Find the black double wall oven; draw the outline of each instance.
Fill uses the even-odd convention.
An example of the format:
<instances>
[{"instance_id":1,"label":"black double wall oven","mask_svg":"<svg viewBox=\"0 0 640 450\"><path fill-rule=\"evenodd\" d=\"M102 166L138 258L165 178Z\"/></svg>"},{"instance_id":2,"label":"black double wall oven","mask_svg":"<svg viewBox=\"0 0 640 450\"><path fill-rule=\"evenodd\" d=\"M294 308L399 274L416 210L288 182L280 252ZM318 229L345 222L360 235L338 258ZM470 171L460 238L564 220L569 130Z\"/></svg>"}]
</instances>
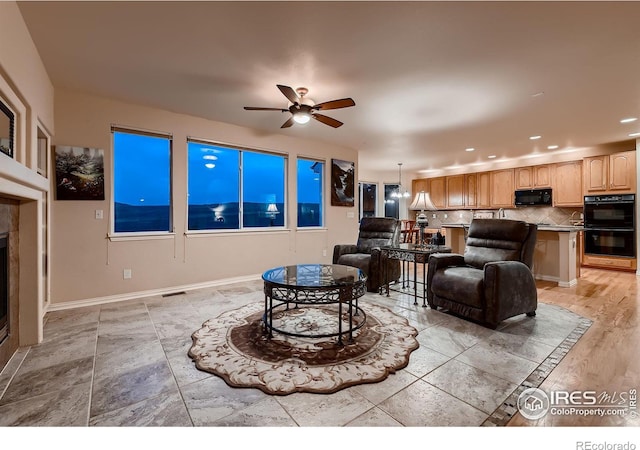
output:
<instances>
[{"instance_id":1,"label":"black double wall oven","mask_svg":"<svg viewBox=\"0 0 640 450\"><path fill-rule=\"evenodd\" d=\"M623 194L620 195L584 196L585 253L596 255L628 257L632 258L636 256L635 229L635 194Z\"/></svg>"}]
</instances>

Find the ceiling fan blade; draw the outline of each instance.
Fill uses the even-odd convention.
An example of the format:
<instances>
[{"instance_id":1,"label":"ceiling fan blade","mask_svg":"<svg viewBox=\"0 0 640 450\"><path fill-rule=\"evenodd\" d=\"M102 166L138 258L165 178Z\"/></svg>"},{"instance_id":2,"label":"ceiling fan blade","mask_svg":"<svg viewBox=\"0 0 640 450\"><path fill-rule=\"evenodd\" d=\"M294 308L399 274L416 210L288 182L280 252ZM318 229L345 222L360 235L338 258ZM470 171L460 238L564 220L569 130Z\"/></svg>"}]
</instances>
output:
<instances>
[{"instance_id":1,"label":"ceiling fan blade","mask_svg":"<svg viewBox=\"0 0 640 450\"><path fill-rule=\"evenodd\" d=\"M293 117L291 117L280 127L282 128L286 128L291 127L294 123Z\"/></svg>"},{"instance_id":2,"label":"ceiling fan blade","mask_svg":"<svg viewBox=\"0 0 640 450\"><path fill-rule=\"evenodd\" d=\"M300 104L299 98L297 94L291 87L282 85L277 85L278 88L285 96L290 102L296 104L296 103Z\"/></svg>"},{"instance_id":3,"label":"ceiling fan blade","mask_svg":"<svg viewBox=\"0 0 640 450\"><path fill-rule=\"evenodd\" d=\"M244 109L246 110L250 110L269 111L280 111L285 112L289 110L285 109L279 108L257 107L249 107L245 106Z\"/></svg>"},{"instance_id":4,"label":"ceiling fan blade","mask_svg":"<svg viewBox=\"0 0 640 450\"><path fill-rule=\"evenodd\" d=\"M354 100L350 98L346 98L342 99L330 101L321 103L314 105L313 109L322 110L326 110L343 108L348 107L355 106Z\"/></svg>"},{"instance_id":5,"label":"ceiling fan blade","mask_svg":"<svg viewBox=\"0 0 640 450\"><path fill-rule=\"evenodd\" d=\"M317 120L325 124L333 127L337 128L344 124L343 123L337 120L327 116L320 114L313 114L312 117Z\"/></svg>"}]
</instances>

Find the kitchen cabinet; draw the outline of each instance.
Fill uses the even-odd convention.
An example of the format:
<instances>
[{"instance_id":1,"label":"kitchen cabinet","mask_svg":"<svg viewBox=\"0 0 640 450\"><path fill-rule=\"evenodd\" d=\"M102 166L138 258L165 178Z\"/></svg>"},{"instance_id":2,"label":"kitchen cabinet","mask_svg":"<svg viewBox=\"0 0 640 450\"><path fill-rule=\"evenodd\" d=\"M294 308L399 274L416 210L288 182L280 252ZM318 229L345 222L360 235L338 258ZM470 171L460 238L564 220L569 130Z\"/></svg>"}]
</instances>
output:
<instances>
[{"instance_id":1,"label":"kitchen cabinet","mask_svg":"<svg viewBox=\"0 0 640 450\"><path fill-rule=\"evenodd\" d=\"M417 179L412 181L412 194L414 198L417 193L424 191L425 192L429 192L429 180L427 179Z\"/></svg>"},{"instance_id":2,"label":"kitchen cabinet","mask_svg":"<svg viewBox=\"0 0 640 450\"><path fill-rule=\"evenodd\" d=\"M628 151L611 154L584 158L583 167L584 191L585 195L590 194L625 193L635 193L636 179L636 151Z\"/></svg>"},{"instance_id":3,"label":"kitchen cabinet","mask_svg":"<svg viewBox=\"0 0 640 450\"><path fill-rule=\"evenodd\" d=\"M543 165L515 168L515 189L532 189L543 188L552 186L552 166L548 164Z\"/></svg>"},{"instance_id":4,"label":"kitchen cabinet","mask_svg":"<svg viewBox=\"0 0 640 450\"><path fill-rule=\"evenodd\" d=\"M514 192L515 188L514 179L514 169L506 169L490 172L490 201L491 207L504 208L514 207Z\"/></svg>"},{"instance_id":5,"label":"kitchen cabinet","mask_svg":"<svg viewBox=\"0 0 640 450\"><path fill-rule=\"evenodd\" d=\"M473 173L464 175L464 203L467 208L476 208L478 203L477 196L477 184L478 174Z\"/></svg>"},{"instance_id":6,"label":"kitchen cabinet","mask_svg":"<svg viewBox=\"0 0 640 450\"><path fill-rule=\"evenodd\" d=\"M491 208L491 195L490 172L482 172L477 174L477 208Z\"/></svg>"},{"instance_id":7,"label":"kitchen cabinet","mask_svg":"<svg viewBox=\"0 0 640 450\"><path fill-rule=\"evenodd\" d=\"M583 193L582 189L583 185L582 178L583 170L581 161L571 161L567 162L554 164L554 181L552 188L553 206L560 207L579 207L583 206Z\"/></svg>"},{"instance_id":8,"label":"kitchen cabinet","mask_svg":"<svg viewBox=\"0 0 640 450\"><path fill-rule=\"evenodd\" d=\"M445 177L438 177L436 178L429 179L429 189L430 197L434 205L439 210L446 209L446 188Z\"/></svg>"},{"instance_id":9,"label":"kitchen cabinet","mask_svg":"<svg viewBox=\"0 0 640 450\"><path fill-rule=\"evenodd\" d=\"M457 209L464 208L465 204L464 199L465 186L464 179L464 175L456 175L454 176L449 176L445 177L446 191L446 207L450 209Z\"/></svg>"}]
</instances>

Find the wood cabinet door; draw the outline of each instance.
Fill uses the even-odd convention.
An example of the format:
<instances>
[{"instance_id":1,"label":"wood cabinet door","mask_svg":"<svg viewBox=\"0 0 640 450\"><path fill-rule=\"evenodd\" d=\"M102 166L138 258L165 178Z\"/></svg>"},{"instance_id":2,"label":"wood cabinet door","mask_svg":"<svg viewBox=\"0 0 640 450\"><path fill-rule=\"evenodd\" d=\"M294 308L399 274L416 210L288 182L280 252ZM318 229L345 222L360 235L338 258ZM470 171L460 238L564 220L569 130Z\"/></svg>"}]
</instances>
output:
<instances>
[{"instance_id":1,"label":"wood cabinet door","mask_svg":"<svg viewBox=\"0 0 640 450\"><path fill-rule=\"evenodd\" d=\"M532 189L534 186L534 167L521 167L515 169L515 189Z\"/></svg>"},{"instance_id":2,"label":"wood cabinet door","mask_svg":"<svg viewBox=\"0 0 640 450\"><path fill-rule=\"evenodd\" d=\"M514 169L506 169L491 172L490 182L491 184L491 197L490 199L492 207L514 207L514 190L515 186L514 179Z\"/></svg>"},{"instance_id":3,"label":"wood cabinet door","mask_svg":"<svg viewBox=\"0 0 640 450\"><path fill-rule=\"evenodd\" d=\"M470 208L476 208L478 203L477 196L477 174L473 173L464 175L464 203L465 207Z\"/></svg>"},{"instance_id":4,"label":"wood cabinet door","mask_svg":"<svg viewBox=\"0 0 640 450\"><path fill-rule=\"evenodd\" d=\"M552 165L545 165L533 166L533 188L543 188L552 186Z\"/></svg>"},{"instance_id":5,"label":"wood cabinet door","mask_svg":"<svg viewBox=\"0 0 640 450\"><path fill-rule=\"evenodd\" d=\"M445 178L446 184L446 196L447 200L446 204L447 208L453 209L460 208L464 208L464 175L457 175L453 176L448 176Z\"/></svg>"},{"instance_id":6,"label":"wood cabinet door","mask_svg":"<svg viewBox=\"0 0 640 450\"><path fill-rule=\"evenodd\" d=\"M603 192L607 190L608 161L609 159L608 155L604 155L600 156L590 157L584 158L583 169L584 190L585 194L597 192Z\"/></svg>"},{"instance_id":7,"label":"wood cabinet door","mask_svg":"<svg viewBox=\"0 0 640 450\"><path fill-rule=\"evenodd\" d=\"M636 178L636 151L629 151L613 154L609 156L609 190L619 192L623 191L628 192L635 192Z\"/></svg>"},{"instance_id":8,"label":"wood cabinet door","mask_svg":"<svg viewBox=\"0 0 640 450\"><path fill-rule=\"evenodd\" d=\"M491 193L490 172L482 172L477 174L477 208L491 208Z\"/></svg>"},{"instance_id":9,"label":"wood cabinet door","mask_svg":"<svg viewBox=\"0 0 640 450\"><path fill-rule=\"evenodd\" d=\"M583 200L582 165L581 161L572 161L568 162L555 164L555 181L552 187L553 205L560 207L578 207L583 206Z\"/></svg>"},{"instance_id":10,"label":"wood cabinet door","mask_svg":"<svg viewBox=\"0 0 640 450\"><path fill-rule=\"evenodd\" d=\"M414 198L417 193L424 191L424 192L428 192L429 190L429 180L427 179L416 179L412 181L412 194Z\"/></svg>"},{"instance_id":11,"label":"wood cabinet door","mask_svg":"<svg viewBox=\"0 0 640 450\"><path fill-rule=\"evenodd\" d=\"M429 191L431 199L433 203L436 208L441 209L446 209L446 192L445 177L437 177L429 180Z\"/></svg>"}]
</instances>

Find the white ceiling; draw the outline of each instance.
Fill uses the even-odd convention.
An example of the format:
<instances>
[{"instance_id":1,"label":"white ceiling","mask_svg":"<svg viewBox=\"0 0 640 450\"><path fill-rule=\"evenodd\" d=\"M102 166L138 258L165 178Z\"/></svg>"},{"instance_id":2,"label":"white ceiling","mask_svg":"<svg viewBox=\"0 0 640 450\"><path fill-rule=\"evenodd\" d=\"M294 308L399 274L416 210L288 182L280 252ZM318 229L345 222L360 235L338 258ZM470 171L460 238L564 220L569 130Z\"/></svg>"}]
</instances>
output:
<instances>
[{"instance_id":1,"label":"white ceiling","mask_svg":"<svg viewBox=\"0 0 640 450\"><path fill-rule=\"evenodd\" d=\"M640 121L621 125L620 120L629 116L640 117L640 2L203 2L19 2L19 6L54 85L248 127L267 133L277 133L332 142L359 150L361 170L391 170L403 161L403 170L425 170L484 162L490 154L501 158L551 152L546 147L554 143L562 150L636 139L627 134L640 131ZM245 111L242 106L287 107L287 101L275 84L309 88L308 96L317 102L353 97L356 107L322 112L345 123L337 130L316 121L280 130L289 113ZM533 135L543 136L535 142L528 138Z\"/></svg>"}]
</instances>

